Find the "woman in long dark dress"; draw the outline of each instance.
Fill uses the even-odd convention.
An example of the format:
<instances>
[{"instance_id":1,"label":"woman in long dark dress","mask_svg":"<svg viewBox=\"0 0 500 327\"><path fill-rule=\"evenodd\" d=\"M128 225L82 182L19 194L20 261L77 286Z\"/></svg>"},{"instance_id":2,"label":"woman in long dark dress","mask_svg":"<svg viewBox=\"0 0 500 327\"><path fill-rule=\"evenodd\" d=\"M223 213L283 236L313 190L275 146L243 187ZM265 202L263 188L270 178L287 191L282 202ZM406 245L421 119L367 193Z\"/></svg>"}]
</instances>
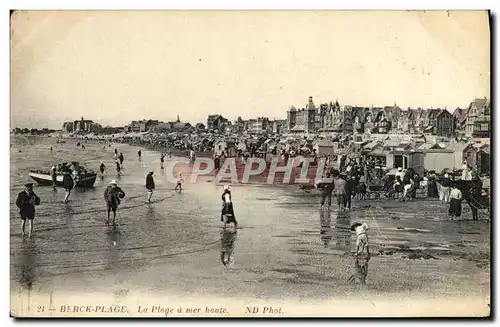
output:
<instances>
[{"instance_id":1,"label":"woman in long dark dress","mask_svg":"<svg viewBox=\"0 0 500 327\"><path fill-rule=\"evenodd\" d=\"M457 187L456 183L452 183L452 188L450 194L450 204L448 214L449 212L450 219L457 218L461 216L462 208L461 204L462 200L462 194L460 190Z\"/></svg>"},{"instance_id":2,"label":"woman in long dark dress","mask_svg":"<svg viewBox=\"0 0 500 327\"><path fill-rule=\"evenodd\" d=\"M428 194L426 195L430 198L438 198L438 192L436 180L435 175L431 175L428 179L428 183L427 188L428 188L427 192Z\"/></svg>"},{"instance_id":3,"label":"woman in long dark dress","mask_svg":"<svg viewBox=\"0 0 500 327\"><path fill-rule=\"evenodd\" d=\"M234 223L235 226L237 226L237 221L236 221L232 202L231 191L229 190L229 186L225 185L227 186L224 186L224 192L223 192L221 197L223 202L221 216L221 221L224 222L224 225L231 223Z\"/></svg>"}]
</instances>

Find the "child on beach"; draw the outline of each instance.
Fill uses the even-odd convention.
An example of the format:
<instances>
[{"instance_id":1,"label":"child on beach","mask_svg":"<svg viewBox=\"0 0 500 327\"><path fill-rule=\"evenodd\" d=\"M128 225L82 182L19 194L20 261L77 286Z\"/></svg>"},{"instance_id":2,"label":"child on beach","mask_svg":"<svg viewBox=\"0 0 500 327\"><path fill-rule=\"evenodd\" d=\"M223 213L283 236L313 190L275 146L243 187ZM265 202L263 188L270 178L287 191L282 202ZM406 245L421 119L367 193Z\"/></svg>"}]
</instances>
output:
<instances>
[{"instance_id":1,"label":"child on beach","mask_svg":"<svg viewBox=\"0 0 500 327\"><path fill-rule=\"evenodd\" d=\"M162 152L160 159L160 168L163 169L164 169L164 160L165 156Z\"/></svg>"},{"instance_id":2,"label":"child on beach","mask_svg":"<svg viewBox=\"0 0 500 327\"><path fill-rule=\"evenodd\" d=\"M354 223L351 227L351 231L355 231L356 233L356 250L355 255L358 256L363 253L366 248L366 253L368 256L370 255L369 248L367 232L368 227L366 223L360 224L362 223Z\"/></svg>"},{"instance_id":3,"label":"child on beach","mask_svg":"<svg viewBox=\"0 0 500 327\"><path fill-rule=\"evenodd\" d=\"M180 173L177 179L177 184L175 188L176 192L178 189L180 193L182 190L183 175L184 174Z\"/></svg>"}]
</instances>

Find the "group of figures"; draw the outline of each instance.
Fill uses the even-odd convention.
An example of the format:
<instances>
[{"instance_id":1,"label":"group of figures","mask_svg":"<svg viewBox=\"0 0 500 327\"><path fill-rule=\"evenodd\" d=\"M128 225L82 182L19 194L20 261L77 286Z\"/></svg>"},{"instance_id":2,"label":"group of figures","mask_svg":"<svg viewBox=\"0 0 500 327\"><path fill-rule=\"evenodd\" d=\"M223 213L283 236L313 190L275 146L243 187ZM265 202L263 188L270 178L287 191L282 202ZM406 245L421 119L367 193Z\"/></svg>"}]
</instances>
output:
<instances>
[{"instance_id":1,"label":"group of figures","mask_svg":"<svg viewBox=\"0 0 500 327\"><path fill-rule=\"evenodd\" d=\"M478 220L478 210L490 210L490 203L489 194L483 190L483 183L479 175L465 165L460 177L444 171L439 175L434 172L425 172L422 177L411 168L403 170L400 166L395 174L388 174L368 160L362 161L359 165L356 160L352 160L347 164L341 161L340 170L332 168L326 174L326 178L317 182L315 186L320 189L322 195L320 204L322 208L328 198L328 207L331 207L331 196L335 195L340 210L351 209L351 199L364 200L374 194L376 199L384 196L388 199L397 199L401 201L416 200L418 194L426 194L427 198L439 198L443 204L449 205L448 211L450 219L461 217L462 213L462 202L465 201L470 207L473 220Z\"/></svg>"}]
</instances>

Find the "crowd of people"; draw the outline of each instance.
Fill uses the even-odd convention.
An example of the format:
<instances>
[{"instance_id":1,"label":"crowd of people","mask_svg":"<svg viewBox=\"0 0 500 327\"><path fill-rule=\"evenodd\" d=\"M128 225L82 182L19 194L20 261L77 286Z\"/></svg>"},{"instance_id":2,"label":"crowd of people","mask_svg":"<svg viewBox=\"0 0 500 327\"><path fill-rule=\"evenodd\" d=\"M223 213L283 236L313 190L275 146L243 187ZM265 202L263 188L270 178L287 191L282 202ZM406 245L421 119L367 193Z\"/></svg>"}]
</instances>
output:
<instances>
[{"instance_id":1,"label":"crowd of people","mask_svg":"<svg viewBox=\"0 0 500 327\"><path fill-rule=\"evenodd\" d=\"M483 194L483 184L480 176L468 167L465 162L460 178L450 173L446 172L439 174L435 172L424 172L422 177L411 168L403 170L400 166L395 174L390 174L380 166L376 159L359 157L353 158L344 157L340 158L338 168L332 168L327 171L325 178L316 182L315 187L321 191L320 208L330 208L332 195L336 197L339 210L351 209L353 198L363 200L372 193L376 193L378 198L382 194L388 199L399 199L400 201L415 200L419 192L428 198L438 198L444 204L449 206L448 212L451 219L460 217L462 213L461 202L466 199L473 211L473 219L477 220L477 209L487 209L489 205L488 194Z\"/></svg>"},{"instance_id":2,"label":"crowd of people","mask_svg":"<svg viewBox=\"0 0 500 327\"><path fill-rule=\"evenodd\" d=\"M34 183L26 183L23 191L18 194L16 201L16 205L19 209L20 217L22 221L22 232L23 236L31 237L33 230L33 222L35 218L35 206L40 205L40 198L34 193ZM53 189L56 190L56 178L58 170L63 173L63 178L62 185L65 190L65 197L63 202L67 205L71 193L76 185L75 180L77 174L83 173L82 168L76 163L63 163L57 166L53 166L51 170ZM112 180L106 188L104 192L104 201L106 206L107 216L106 225L111 224L116 225L116 215L119 207L126 194L118 185L116 180ZM236 227L237 223L233 208L231 192L228 185L226 185L221 196L222 200L221 219L224 223L224 227L228 224L233 223ZM147 191L147 195L146 202L151 204L153 193L155 189L154 171L149 171L145 180L145 187ZM117 169L117 176L121 176L121 167L124 161L124 155L116 149L114 150ZM182 192L182 185L184 181L183 173L179 173L176 182L175 191ZM101 178L104 178L106 171L106 167L102 161L99 168L101 174ZM161 169L163 169L165 154L161 153ZM139 150L138 155L140 161L141 159L141 151ZM110 219L111 212L113 213L112 222ZM26 223L28 223L28 232L26 232Z\"/></svg>"}]
</instances>

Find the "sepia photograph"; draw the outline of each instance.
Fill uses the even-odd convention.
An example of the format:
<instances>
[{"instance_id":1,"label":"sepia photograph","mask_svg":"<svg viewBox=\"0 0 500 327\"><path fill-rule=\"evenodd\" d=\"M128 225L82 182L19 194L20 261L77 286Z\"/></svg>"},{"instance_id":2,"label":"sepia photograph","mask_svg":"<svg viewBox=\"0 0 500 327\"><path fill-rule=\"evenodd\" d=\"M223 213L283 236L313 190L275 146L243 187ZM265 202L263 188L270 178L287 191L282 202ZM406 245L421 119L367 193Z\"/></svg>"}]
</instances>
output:
<instances>
[{"instance_id":1,"label":"sepia photograph","mask_svg":"<svg viewBox=\"0 0 500 327\"><path fill-rule=\"evenodd\" d=\"M492 129L491 52L492 14L487 10L301 10L231 10L10 10L10 151L9 155L10 229L10 316L16 318L340 318L491 317L491 255L492 251L491 144Z\"/></svg>"}]
</instances>

